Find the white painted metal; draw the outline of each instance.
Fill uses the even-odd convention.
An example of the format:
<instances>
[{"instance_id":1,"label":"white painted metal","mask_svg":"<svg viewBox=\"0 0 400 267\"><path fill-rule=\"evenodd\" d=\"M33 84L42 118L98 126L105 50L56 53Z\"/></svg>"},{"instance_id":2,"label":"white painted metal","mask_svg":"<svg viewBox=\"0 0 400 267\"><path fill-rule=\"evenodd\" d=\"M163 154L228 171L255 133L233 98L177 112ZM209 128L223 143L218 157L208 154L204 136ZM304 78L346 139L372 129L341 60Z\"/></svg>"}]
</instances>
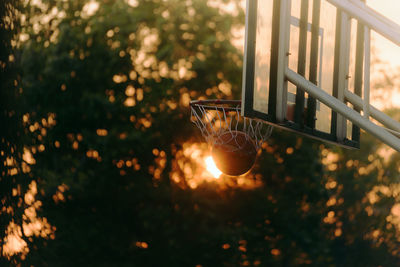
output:
<instances>
[{"instance_id":1,"label":"white painted metal","mask_svg":"<svg viewBox=\"0 0 400 267\"><path fill-rule=\"evenodd\" d=\"M390 133L382 127L375 124L362 116L357 112L349 107L344 103L336 98L328 94L318 87L300 75L286 67L285 74L287 79L294 84L299 85L306 92L334 110L335 111L348 119L361 128L367 131L381 140L393 148L400 152L400 139ZM378 113L382 113L379 110Z\"/></svg>"},{"instance_id":2,"label":"white painted metal","mask_svg":"<svg viewBox=\"0 0 400 267\"><path fill-rule=\"evenodd\" d=\"M392 130L400 133L400 123L396 121L384 113L380 111L370 104L369 107L370 116L375 119L382 124ZM363 109L364 103L363 99L349 91L345 91L345 94L346 100L356 107L360 109Z\"/></svg>"},{"instance_id":3,"label":"white painted metal","mask_svg":"<svg viewBox=\"0 0 400 267\"><path fill-rule=\"evenodd\" d=\"M285 49L279 49L278 57L277 76L277 85L276 114L276 118L278 122L283 122L286 116L287 96L287 82L284 76L284 71L288 64L289 37L290 33L290 20L291 0L281 0L281 5L279 23L283 30L280 30L279 35L279 47L283 47Z\"/></svg>"},{"instance_id":4,"label":"white painted metal","mask_svg":"<svg viewBox=\"0 0 400 267\"><path fill-rule=\"evenodd\" d=\"M246 90L243 88L246 88L246 80L248 79L246 76L246 67L244 66L247 66L247 57L248 43L249 25L248 21L249 19L249 12L246 12L245 19L245 35L244 54L243 64L242 79L242 95L241 100L242 98L241 111L241 115L244 116L244 112L245 108L244 109L245 100L244 102L245 98ZM246 1L246 10L249 10L250 2L251 1Z\"/></svg>"},{"instance_id":5,"label":"white painted metal","mask_svg":"<svg viewBox=\"0 0 400 267\"><path fill-rule=\"evenodd\" d=\"M364 117L368 119L370 114L370 108L369 110L370 104L370 52L370 30L366 25L364 28L364 48L365 46L364 55L365 60L364 67L364 88L363 99L364 97L363 106L363 112Z\"/></svg>"},{"instance_id":6,"label":"white painted metal","mask_svg":"<svg viewBox=\"0 0 400 267\"><path fill-rule=\"evenodd\" d=\"M348 88L349 63L350 53L350 30L351 30L349 17L346 13L342 12L341 14L340 29L341 34L340 39L340 44L339 53L338 60L339 58L338 80L337 97L341 102L345 102L344 93ZM345 117L344 117L339 114L337 116L337 129L336 133L338 141L343 141L346 137L346 127L347 125Z\"/></svg>"},{"instance_id":7,"label":"white painted metal","mask_svg":"<svg viewBox=\"0 0 400 267\"><path fill-rule=\"evenodd\" d=\"M300 26L299 19L291 16L291 7L292 0L281 0L273 3L280 2L279 27L279 38L278 60L275 74L277 75L276 115L277 122L285 122L288 98L293 98L288 92L288 81L299 87L313 97L330 108L338 114L336 124L337 132L330 135L337 137L338 142L344 141L347 136L347 120L375 136L396 150L400 151L400 123L396 121L370 104L370 33L372 29L400 46L400 26L394 23L370 8L359 0L325 0L338 8L338 12L343 15L339 25L341 34L339 47L337 87L337 95L333 96L321 89L321 75L317 86L288 68L290 37L290 24ZM348 90L348 85L350 51L351 17L364 24L364 59L363 82L363 97L358 96ZM248 22L250 18L246 11L246 35L245 52L255 46L255 42L247 40L249 29ZM324 30L320 28L318 33L321 37L319 71L320 76L322 67ZM363 111L363 115L346 105L347 101L359 110ZM245 88L246 80L253 77L246 77L246 72L244 68L243 77L243 88ZM245 54L244 61L244 66L255 63L248 61ZM335 42L334 36L327 41L332 42L332 48ZM246 92L243 90L241 99L245 99ZM308 33L311 29L312 25L308 23L307 27ZM250 4L252 0L247 0L247 10ZM245 107L244 101L242 101L242 113ZM329 27L324 33L329 34ZM321 20L325 15L321 13ZM372 122L369 117L374 118Z\"/></svg>"},{"instance_id":8,"label":"white painted metal","mask_svg":"<svg viewBox=\"0 0 400 267\"><path fill-rule=\"evenodd\" d=\"M365 4L358 0L326 0L347 13L351 16L359 20L370 28L374 30L399 46L400 46L400 26L372 9Z\"/></svg>"},{"instance_id":9,"label":"white painted metal","mask_svg":"<svg viewBox=\"0 0 400 267\"><path fill-rule=\"evenodd\" d=\"M388 128L385 128L385 130L389 131L391 133L396 136L400 138L400 132L395 131Z\"/></svg>"}]
</instances>

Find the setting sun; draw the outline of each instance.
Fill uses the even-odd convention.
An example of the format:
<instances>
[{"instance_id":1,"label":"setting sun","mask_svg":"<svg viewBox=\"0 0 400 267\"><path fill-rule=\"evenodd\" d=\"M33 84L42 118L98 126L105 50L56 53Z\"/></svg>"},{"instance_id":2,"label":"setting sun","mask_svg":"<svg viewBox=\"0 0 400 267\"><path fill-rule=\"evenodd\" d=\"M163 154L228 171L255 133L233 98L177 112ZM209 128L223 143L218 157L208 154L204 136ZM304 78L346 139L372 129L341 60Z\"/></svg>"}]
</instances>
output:
<instances>
[{"instance_id":1,"label":"setting sun","mask_svg":"<svg viewBox=\"0 0 400 267\"><path fill-rule=\"evenodd\" d=\"M218 179L222 173L217 167L214 162L211 156L205 158L206 167L207 171L211 173L212 174L214 178Z\"/></svg>"}]
</instances>

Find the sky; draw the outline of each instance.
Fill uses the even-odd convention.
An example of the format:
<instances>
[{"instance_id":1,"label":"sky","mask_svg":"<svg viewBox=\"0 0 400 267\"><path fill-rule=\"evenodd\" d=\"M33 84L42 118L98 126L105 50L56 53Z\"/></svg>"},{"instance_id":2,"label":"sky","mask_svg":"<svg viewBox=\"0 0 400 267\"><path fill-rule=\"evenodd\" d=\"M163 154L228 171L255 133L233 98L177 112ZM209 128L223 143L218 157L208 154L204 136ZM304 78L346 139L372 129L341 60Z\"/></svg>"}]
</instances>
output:
<instances>
[{"instance_id":1,"label":"sky","mask_svg":"<svg viewBox=\"0 0 400 267\"><path fill-rule=\"evenodd\" d=\"M387 39L375 33L371 34L373 44L377 50L377 56L381 59L389 64L388 71L391 69L398 71L400 67L400 47L387 40ZM400 10L400 0L367 0L367 5L399 25L400 25L400 16L398 15ZM390 106L400 107L400 94L399 90L394 90L390 98ZM387 101L386 103L382 102L375 102L376 108L383 108L388 106Z\"/></svg>"},{"instance_id":2,"label":"sky","mask_svg":"<svg viewBox=\"0 0 400 267\"><path fill-rule=\"evenodd\" d=\"M400 66L400 48L388 41L383 37L373 33L373 38L375 38L375 43L377 47L380 56L383 60L387 61L394 66ZM367 5L391 20L400 25L400 18L399 14L400 8L400 0L368 0Z\"/></svg>"}]
</instances>

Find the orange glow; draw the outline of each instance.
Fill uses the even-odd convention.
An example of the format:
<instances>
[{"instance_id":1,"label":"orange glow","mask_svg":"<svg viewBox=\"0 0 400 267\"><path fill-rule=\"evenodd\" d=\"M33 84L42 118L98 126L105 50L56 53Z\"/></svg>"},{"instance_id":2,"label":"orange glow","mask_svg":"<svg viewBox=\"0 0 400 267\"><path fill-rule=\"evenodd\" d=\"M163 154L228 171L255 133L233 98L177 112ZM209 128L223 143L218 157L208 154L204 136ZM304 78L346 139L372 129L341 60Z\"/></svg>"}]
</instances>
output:
<instances>
[{"instance_id":1,"label":"orange glow","mask_svg":"<svg viewBox=\"0 0 400 267\"><path fill-rule=\"evenodd\" d=\"M37 211L42 207L42 201L35 199L38 192L36 181L32 181L29 185L29 189L20 200L22 202L24 201L27 206L24 210L22 225L17 224L14 220L10 221L6 229L6 235L0 248L0 255L10 259L10 257L19 254L23 260L30 250L27 242L21 237L24 236L29 238L33 236L38 237L55 239L55 235L56 227L51 225L45 217L38 217ZM11 206L6 209L3 206L2 212L6 211L10 213L14 212ZM62 185L57 188L62 192L68 189L66 185ZM20 195L19 188L12 193Z\"/></svg>"},{"instance_id":2,"label":"orange glow","mask_svg":"<svg viewBox=\"0 0 400 267\"><path fill-rule=\"evenodd\" d=\"M4 239L4 244L2 247L2 256L10 257L16 254L23 253L25 256L29 251L29 249L26 242L21 238L22 234L22 231L20 226L14 223L14 221L11 221L7 227L6 231L7 235Z\"/></svg>"},{"instance_id":3,"label":"orange glow","mask_svg":"<svg viewBox=\"0 0 400 267\"><path fill-rule=\"evenodd\" d=\"M275 256L279 256L281 253L281 251L277 249L272 249L271 252L271 254Z\"/></svg>"},{"instance_id":4,"label":"orange glow","mask_svg":"<svg viewBox=\"0 0 400 267\"><path fill-rule=\"evenodd\" d=\"M198 143L188 142L183 144L183 148L175 153L175 159L172 164L173 166L170 176L171 180L183 188L188 188L195 189L204 183L211 183L219 189L223 189L237 187L249 189L253 189L263 185L262 179L262 175L255 175L250 172L240 176L229 176L225 175L216 167L210 154L210 149L207 143L203 142Z\"/></svg>"},{"instance_id":5,"label":"orange glow","mask_svg":"<svg viewBox=\"0 0 400 267\"><path fill-rule=\"evenodd\" d=\"M106 129L97 129L96 131L97 135L102 136L107 136L108 132Z\"/></svg>"},{"instance_id":6,"label":"orange glow","mask_svg":"<svg viewBox=\"0 0 400 267\"><path fill-rule=\"evenodd\" d=\"M218 179L222 173L217 167L215 164L215 163L211 156L205 158L205 162L207 171L211 173L212 174L214 178Z\"/></svg>"},{"instance_id":7,"label":"orange glow","mask_svg":"<svg viewBox=\"0 0 400 267\"><path fill-rule=\"evenodd\" d=\"M148 243L139 241L137 241L136 244L137 247L140 248L147 249L149 247Z\"/></svg>"},{"instance_id":8,"label":"orange glow","mask_svg":"<svg viewBox=\"0 0 400 267\"><path fill-rule=\"evenodd\" d=\"M335 231L335 236L338 237L342 235L342 230L339 228L338 227Z\"/></svg>"},{"instance_id":9,"label":"orange glow","mask_svg":"<svg viewBox=\"0 0 400 267\"><path fill-rule=\"evenodd\" d=\"M230 245L226 243L227 244L223 244L222 248L226 250L230 248Z\"/></svg>"}]
</instances>

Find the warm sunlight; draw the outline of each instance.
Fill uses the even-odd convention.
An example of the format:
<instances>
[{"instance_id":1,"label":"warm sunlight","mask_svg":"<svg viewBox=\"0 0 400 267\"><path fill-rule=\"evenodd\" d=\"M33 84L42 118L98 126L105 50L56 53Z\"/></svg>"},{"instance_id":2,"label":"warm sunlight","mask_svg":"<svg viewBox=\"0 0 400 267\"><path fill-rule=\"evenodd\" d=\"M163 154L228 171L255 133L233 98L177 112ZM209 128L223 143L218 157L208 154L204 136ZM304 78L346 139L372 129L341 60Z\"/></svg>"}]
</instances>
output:
<instances>
[{"instance_id":1,"label":"warm sunlight","mask_svg":"<svg viewBox=\"0 0 400 267\"><path fill-rule=\"evenodd\" d=\"M207 171L211 173L212 174L214 178L218 179L222 173L217 167L214 162L211 156L205 158L206 167Z\"/></svg>"},{"instance_id":2,"label":"warm sunlight","mask_svg":"<svg viewBox=\"0 0 400 267\"><path fill-rule=\"evenodd\" d=\"M173 165L172 171L170 175L172 181L183 188L189 188L194 189L206 183L210 183L216 186L220 189L223 189L235 187L239 187L243 189L252 189L263 185L262 179L262 175L249 172L240 176L233 176L223 175L221 171L216 166L210 154L210 150L208 144L204 142L197 143L187 142L183 144L182 149L176 152L176 156Z\"/></svg>"}]
</instances>

